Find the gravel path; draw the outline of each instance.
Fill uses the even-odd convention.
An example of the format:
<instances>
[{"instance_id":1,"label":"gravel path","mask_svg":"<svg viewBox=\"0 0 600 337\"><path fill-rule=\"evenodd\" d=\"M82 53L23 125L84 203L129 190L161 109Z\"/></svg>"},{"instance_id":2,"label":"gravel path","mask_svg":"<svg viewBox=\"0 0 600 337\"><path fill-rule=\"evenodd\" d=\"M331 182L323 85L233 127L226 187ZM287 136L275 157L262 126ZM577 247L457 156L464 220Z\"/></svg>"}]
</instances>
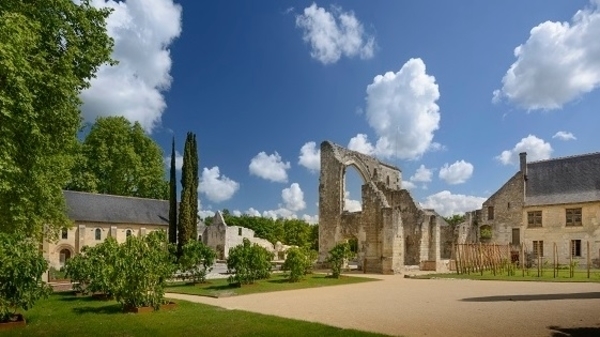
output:
<instances>
[{"instance_id":1,"label":"gravel path","mask_svg":"<svg viewBox=\"0 0 600 337\"><path fill-rule=\"evenodd\" d=\"M418 336L568 336L600 336L600 283L567 283L484 281L441 279L426 280L406 279L401 276L368 275L382 281L328 287L256 294L216 299L191 295L167 294L167 297L208 304L216 306L327 324L333 326L378 332L391 335ZM563 330L573 328L589 328L576 330ZM550 329L556 325L560 330Z\"/></svg>"}]
</instances>

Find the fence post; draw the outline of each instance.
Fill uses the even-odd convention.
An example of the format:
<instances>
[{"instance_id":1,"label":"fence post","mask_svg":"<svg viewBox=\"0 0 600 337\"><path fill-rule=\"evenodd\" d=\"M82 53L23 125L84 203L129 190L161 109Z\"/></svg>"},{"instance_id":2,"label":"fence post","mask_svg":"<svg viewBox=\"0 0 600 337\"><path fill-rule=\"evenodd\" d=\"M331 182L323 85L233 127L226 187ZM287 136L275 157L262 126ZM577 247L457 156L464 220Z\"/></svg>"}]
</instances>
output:
<instances>
[{"instance_id":1,"label":"fence post","mask_svg":"<svg viewBox=\"0 0 600 337\"><path fill-rule=\"evenodd\" d=\"M590 255L590 244L588 240L587 243L587 277L589 280L590 276L590 266L591 262Z\"/></svg>"},{"instance_id":2,"label":"fence post","mask_svg":"<svg viewBox=\"0 0 600 337\"><path fill-rule=\"evenodd\" d=\"M525 256L525 248L524 243L521 243L521 257L522 263L521 262L522 275L524 278L525 274L525 265L526 261Z\"/></svg>"},{"instance_id":3,"label":"fence post","mask_svg":"<svg viewBox=\"0 0 600 337\"><path fill-rule=\"evenodd\" d=\"M556 249L557 247L555 241L553 244L553 277L556 278L557 276L558 271L557 260L557 256Z\"/></svg>"}]
</instances>

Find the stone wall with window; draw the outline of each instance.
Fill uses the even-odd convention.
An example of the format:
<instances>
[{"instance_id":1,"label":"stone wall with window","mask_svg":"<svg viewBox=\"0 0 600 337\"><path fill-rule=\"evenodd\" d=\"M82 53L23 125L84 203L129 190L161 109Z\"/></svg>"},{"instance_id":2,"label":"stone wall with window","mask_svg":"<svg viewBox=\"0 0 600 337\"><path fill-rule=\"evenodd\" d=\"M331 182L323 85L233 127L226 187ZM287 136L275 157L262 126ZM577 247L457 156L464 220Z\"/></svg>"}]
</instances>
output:
<instances>
[{"instance_id":1,"label":"stone wall with window","mask_svg":"<svg viewBox=\"0 0 600 337\"><path fill-rule=\"evenodd\" d=\"M522 173L518 172L487 200L482 204L481 215L478 225L480 229L490 227L492 231L492 236L490 242L501 244L513 243L513 229L520 230L522 223L523 191L524 187ZM521 237L518 233L515 237Z\"/></svg>"},{"instance_id":2,"label":"stone wall with window","mask_svg":"<svg viewBox=\"0 0 600 337\"><path fill-rule=\"evenodd\" d=\"M557 246L557 252L560 264L567 264L572 252L579 265L585 265L587 261L587 242L590 242L590 252L592 259L598 258L600 245L600 202L592 202L588 203L552 205L528 206L524 207L522 212L523 230L523 243L528 251L537 256L535 251L538 245L541 245L541 254L547 260L552 262L553 256L554 242Z\"/></svg>"}]
</instances>

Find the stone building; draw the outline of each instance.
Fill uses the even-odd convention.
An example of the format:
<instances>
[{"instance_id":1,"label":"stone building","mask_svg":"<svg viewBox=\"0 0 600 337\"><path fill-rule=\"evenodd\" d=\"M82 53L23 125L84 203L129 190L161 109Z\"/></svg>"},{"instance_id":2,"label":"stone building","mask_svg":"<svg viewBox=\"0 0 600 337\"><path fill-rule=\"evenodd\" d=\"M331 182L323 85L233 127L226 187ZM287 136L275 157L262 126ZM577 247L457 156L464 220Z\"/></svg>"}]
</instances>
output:
<instances>
[{"instance_id":1,"label":"stone building","mask_svg":"<svg viewBox=\"0 0 600 337\"><path fill-rule=\"evenodd\" d=\"M556 243L558 256L562 263L572 256L582 264L587 262L587 242L589 242L592 256L597 258L600 247L600 153L593 153L532 162L527 162L527 153L520 153L520 169L502 187L483 203L481 214L478 224L480 232L491 232L491 242L516 246L523 244L536 256L538 249L541 255L552 260L554 245Z\"/></svg>"},{"instance_id":2,"label":"stone building","mask_svg":"<svg viewBox=\"0 0 600 337\"><path fill-rule=\"evenodd\" d=\"M57 242L43 242L43 253L50 266L56 269L60 269L68 259L81 252L83 246L94 246L102 242L108 237L113 237L120 243L125 242L129 235L142 236L153 231L162 230L168 231L169 202L165 200L159 200L71 191L64 191L68 216L75 224L69 229L62 229Z\"/></svg>"},{"instance_id":3,"label":"stone building","mask_svg":"<svg viewBox=\"0 0 600 337\"><path fill-rule=\"evenodd\" d=\"M319 261L323 263L326 259L330 249L340 242L356 238L358 245L358 266L366 272L371 272L387 274L401 273L406 265L429 266L428 269L443 270L447 264L442 261L440 248L447 240L443 234L449 232L441 228L449 226L435 211L422 209L413 199L408 191L401 186L401 172L397 167L384 163L373 157L347 149L325 140L321 145L321 164L319 194ZM344 211L345 180L346 168L350 166L355 167L362 179L362 210L358 212Z\"/></svg>"},{"instance_id":4,"label":"stone building","mask_svg":"<svg viewBox=\"0 0 600 337\"><path fill-rule=\"evenodd\" d=\"M256 237L253 230L243 227L227 225L223 216L220 211L216 211L210 226L199 226L198 231L200 240L206 245L216 251L218 260L223 260L228 259L229 249L234 247L243 243L243 239L247 238L251 243L255 243L265 248L270 252L275 254L274 258L278 258L279 252L283 252L290 247L278 243L274 245L266 239Z\"/></svg>"}]
</instances>

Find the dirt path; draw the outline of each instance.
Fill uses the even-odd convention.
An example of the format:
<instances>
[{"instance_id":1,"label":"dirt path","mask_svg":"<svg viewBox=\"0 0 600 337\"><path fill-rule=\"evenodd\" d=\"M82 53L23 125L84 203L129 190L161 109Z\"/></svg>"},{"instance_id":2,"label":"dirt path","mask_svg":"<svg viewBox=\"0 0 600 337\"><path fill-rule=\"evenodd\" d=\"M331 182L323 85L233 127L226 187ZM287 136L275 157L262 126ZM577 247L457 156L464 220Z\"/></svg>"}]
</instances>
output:
<instances>
[{"instance_id":1,"label":"dirt path","mask_svg":"<svg viewBox=\"0 0 600 337\"><path fill-rule=\"evenodd\" d=\"M574 331L580 334L572 336L587 336L584 331L600 337L600 283L562 283L479 281L443 279L427 280L406 279L401 276L369 275L381 279L381 281L347 285L248 295L218 299L168 293L167 297L214 305L229 309L236 309L327 324L334 326L377 332L393 335L418 336L568 336ZM559 334L549 326L556 326L560 329L587 328L592 330L564 331L570 334Z\"/></svg>"}]
</instances>

